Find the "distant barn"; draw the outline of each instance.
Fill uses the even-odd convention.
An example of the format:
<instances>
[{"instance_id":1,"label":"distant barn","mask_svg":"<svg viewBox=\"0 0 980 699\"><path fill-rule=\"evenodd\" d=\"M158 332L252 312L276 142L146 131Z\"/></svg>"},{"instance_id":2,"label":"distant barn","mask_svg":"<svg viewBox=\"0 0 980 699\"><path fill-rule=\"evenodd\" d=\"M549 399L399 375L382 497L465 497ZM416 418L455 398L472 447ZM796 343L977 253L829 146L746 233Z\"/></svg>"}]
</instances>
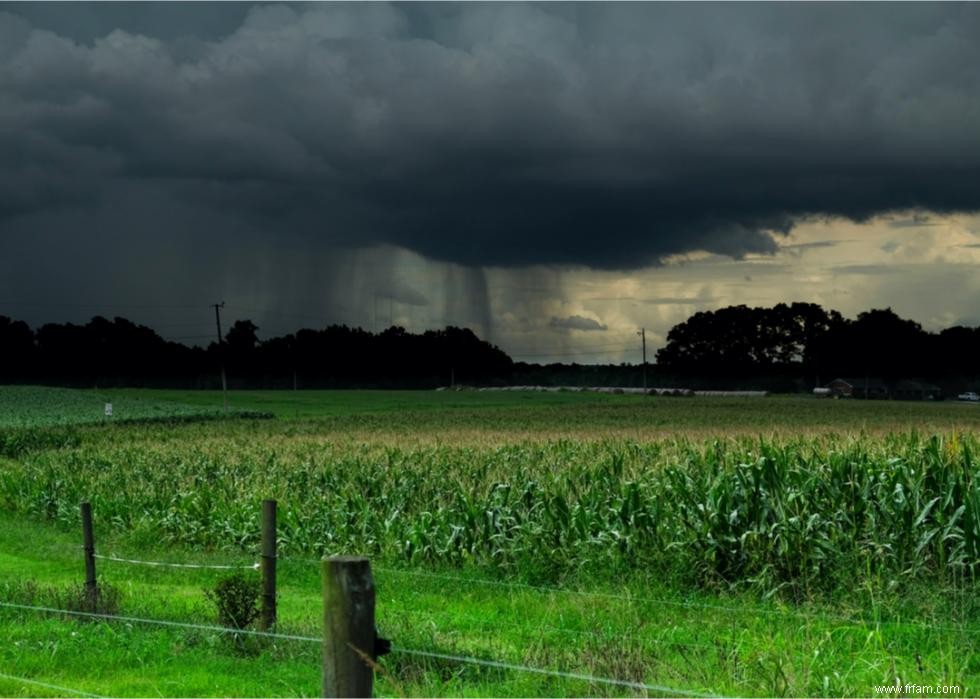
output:
<instances>
[{"instance_id":1,"label":"distant barn","mask_svg":"<svg viewBox=\"0 0 980 699\"><path fill-rule=\"evenodd\" d=\"M883 380L874 378L839 378L830 382L828 386L835 397L840 397L870 399L886 399L890 397L889 387Z\"/></svg>"}]
</instances>

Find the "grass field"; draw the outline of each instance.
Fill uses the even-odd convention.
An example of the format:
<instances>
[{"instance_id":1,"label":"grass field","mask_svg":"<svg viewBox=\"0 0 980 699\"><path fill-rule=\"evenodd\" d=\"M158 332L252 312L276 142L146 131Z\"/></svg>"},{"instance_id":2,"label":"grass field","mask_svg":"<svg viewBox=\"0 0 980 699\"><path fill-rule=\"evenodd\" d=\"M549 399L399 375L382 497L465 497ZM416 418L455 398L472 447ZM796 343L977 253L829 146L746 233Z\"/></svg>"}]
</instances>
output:
<instances>
[{"instance_id":1,"label":"grass field","mask_svg":"<svg viewBox=\"0 0 980 699\"><path fill-rule=\"evenodd\" d=\"M0 386L0 428L25 428L76 425L169 421L192 421L227 417L221 403L174 400L172 395L156 398L149 393L77 390L47 387L19 386ZM246 417L259 411L240 409L233 411L237 417ZM107 416L105 410L106 404L112 404L112 416Z\"/></svg>"},{"instance_id":2,"label":"grass field","mask_svg":"<svg viewBox=\"0 0 980 699\"><path fill-rule=\"evenodd\" d=\"M392 392L232 392L231 408L273 414L279 419L76 424L66 441L60 419L17 424L39 436L0 460L0 601L65 608L82 576L77 502L93 501L99 552L143 560L250 564L256 555L259 502L266 496L280 500L280 633L317 637L321 618L317 557L323 553L366 552L374 561L380 628L398 647L663 686L659 692L396 653L384 658L377 691L391 695L658 695L680 690L725 695L869 696L881 684L956 685L961 697L980 693L980 597L976 578L980 556L980 409L961 404L825 401L806 398L662 398L568 393ZM101 695L258 696L317 695L320 681L319 646L314 642L276 640L236 645L215 632L124 623L86 622L0 607L0 695L48 696L67 693L5 675ZM223 572L142 567L100 560L100 580L120 588L119 614L209 625L216 621L204 593ZM220 392L108 391L111 400L210 413L222 406ZM46 412L56 416L88 398L52 393ZM0 405L17 406L17 396L0 387Z\"/></svg>"}]
</instances>

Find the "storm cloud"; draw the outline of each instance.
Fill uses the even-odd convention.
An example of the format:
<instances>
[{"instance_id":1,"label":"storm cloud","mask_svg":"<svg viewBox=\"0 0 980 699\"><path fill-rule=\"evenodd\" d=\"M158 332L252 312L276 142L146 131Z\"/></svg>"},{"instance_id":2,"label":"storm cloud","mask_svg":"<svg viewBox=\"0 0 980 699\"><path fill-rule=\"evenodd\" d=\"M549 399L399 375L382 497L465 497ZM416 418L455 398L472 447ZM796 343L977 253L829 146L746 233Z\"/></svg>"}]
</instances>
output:
<instances>
[{"instance_id":1,"label":"storm cloud","mask_svg":"<svg viewBox=\"0 0 980 699\"><path fill-rule=\"evenodd\" d=\"M130 7L95 6L86 12L121 13L117 28L105 18L77 36L25 5L0 16L0 237L55 224L59 212L73 212L133 252L158 248L168 222L185 245L355 248L390 244L435 260L471 267L554 265L633 270L691 250L733 256L776 251L776 240L802 221L838 216L861 221L886 212L980 210L980 41L980 6L973 4L536 4L387 5L367 3L257 6L246 11L200 7L208 32L195 32L188 5L153 5L154 23ZM390 289L410 305L427 303L424 293ZM48 240L83 235L76 227L37 234Z\"/></svg>"}]
</instances>

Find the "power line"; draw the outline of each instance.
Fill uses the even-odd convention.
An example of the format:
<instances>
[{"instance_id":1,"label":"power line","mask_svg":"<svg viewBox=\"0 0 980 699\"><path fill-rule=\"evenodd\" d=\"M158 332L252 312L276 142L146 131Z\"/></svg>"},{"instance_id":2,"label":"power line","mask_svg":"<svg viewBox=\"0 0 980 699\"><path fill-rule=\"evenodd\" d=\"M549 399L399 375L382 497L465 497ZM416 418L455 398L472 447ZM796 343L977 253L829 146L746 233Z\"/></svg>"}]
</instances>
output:
<instances>
[{"instance_id":1,"label":"power line","mask_svg":"<svg viewBox=\"0 0 980 699\"><path fill-rule=\"evenodd\" d=\"M163 340L172 342L180 340L201 339L213 339L213 336L209 334L205 335L200 335L178 336L173 336L161 337Z\"/></svg>"},{"instance_id":2,"label":"power line","mask_svg":"<svg viewBox=\"0 0 980 699\"><path fill-rule=\"evenodd\" d=\"M566 351L525 353L504 351L510 356L514 357L539 358L578 356L600 356L613 354L617 352L633 350L631 349L635 349L631 346L617 349L611 349L596 351Z\"/></svg>"},{"instance_id":3,"label":"power line","mask_svg":"<svg viewBox=\"0 0 980 699\"><path fill-rule=\"evenodd\" d=\"M612 347L621 348L634 347L634 345L631 341L625 340L617 340L619 341L614 341L598 343L590 343L582 345L578 345L575 351L582 350L588 350ZM539 346L528 348L526 349L530 352L535 352L540 350ZM516 351L520 350L511 350Z\"/></svg>"},{"instance_id":4,"label":"power line","mask_svg":"<svg viewBox=\"0 0 980 699\"><path fill-rule=\"evenodd\" d=\"M263 315L270 315L279 316L287 318L295 318L311 320L316 320L320 322L326 322L326 318L324 315L308 314L302 314L289 312L285 312L267 309L260 309L252 307L246 307L228 303L227 308L231 310L243 311Z\"/></svg>"},{"instance_id":5,"label":"power line","mask_svg":"<svg viewBox=\"0 0 980 699\"><path fill-rule=\"evenodd\" d=\"M5 301L0 301L0 305L34 308L76 308L99 309L122 309L145 310L181 310L194 309L201 310L208 306L205 304L182 305L164 304L117 304L113 303L105 304L81 303L28 303Z\"/></svg>"}]
</instances>

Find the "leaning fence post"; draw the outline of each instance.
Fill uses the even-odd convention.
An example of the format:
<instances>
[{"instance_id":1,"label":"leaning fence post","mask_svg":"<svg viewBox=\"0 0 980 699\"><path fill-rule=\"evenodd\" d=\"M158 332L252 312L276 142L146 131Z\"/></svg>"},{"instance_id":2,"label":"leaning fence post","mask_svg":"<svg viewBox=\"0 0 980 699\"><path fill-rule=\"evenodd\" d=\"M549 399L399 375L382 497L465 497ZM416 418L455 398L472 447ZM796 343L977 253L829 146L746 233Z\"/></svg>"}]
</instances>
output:
<instances>
[{"instance_id":1,"label":"leaning fence post","mask_svg":"<svg viewBox=\"0 0 980 699\"><path fill-rule=\"evenodd\" d=\"M80 506L83 532L83 546L85 562L85 590L88 597L93 600L97 594L94 533L93 528L91 503L87 501L83 501Z\"/></svg>"},{"instance_id":2,"label":"leaning fence post","mask_svg":"<svg viewBox=\"0 0 980 699\"><path fill-rule=\"evenodd\" d=\"M260 622L260 628L267 631L275 624L277 615L276 602L276 577L277 543L276 518L277 506L276 500L267 499L262 502L262 536L261 549L262 602Z\"/></svg>"},{"instance_id":3,"label":"leaning fence post","mask_svg":"<svg viewBox=\"0 0 980 699\"><path fill-rule=\"evenodd\" d=\"M340 556L323 559L322 564L324 604L323 697L371 697L373 692L373 669L370 663L375 657L375 590L369 559L361 557Z\"/></svg>"}]
</instances>

